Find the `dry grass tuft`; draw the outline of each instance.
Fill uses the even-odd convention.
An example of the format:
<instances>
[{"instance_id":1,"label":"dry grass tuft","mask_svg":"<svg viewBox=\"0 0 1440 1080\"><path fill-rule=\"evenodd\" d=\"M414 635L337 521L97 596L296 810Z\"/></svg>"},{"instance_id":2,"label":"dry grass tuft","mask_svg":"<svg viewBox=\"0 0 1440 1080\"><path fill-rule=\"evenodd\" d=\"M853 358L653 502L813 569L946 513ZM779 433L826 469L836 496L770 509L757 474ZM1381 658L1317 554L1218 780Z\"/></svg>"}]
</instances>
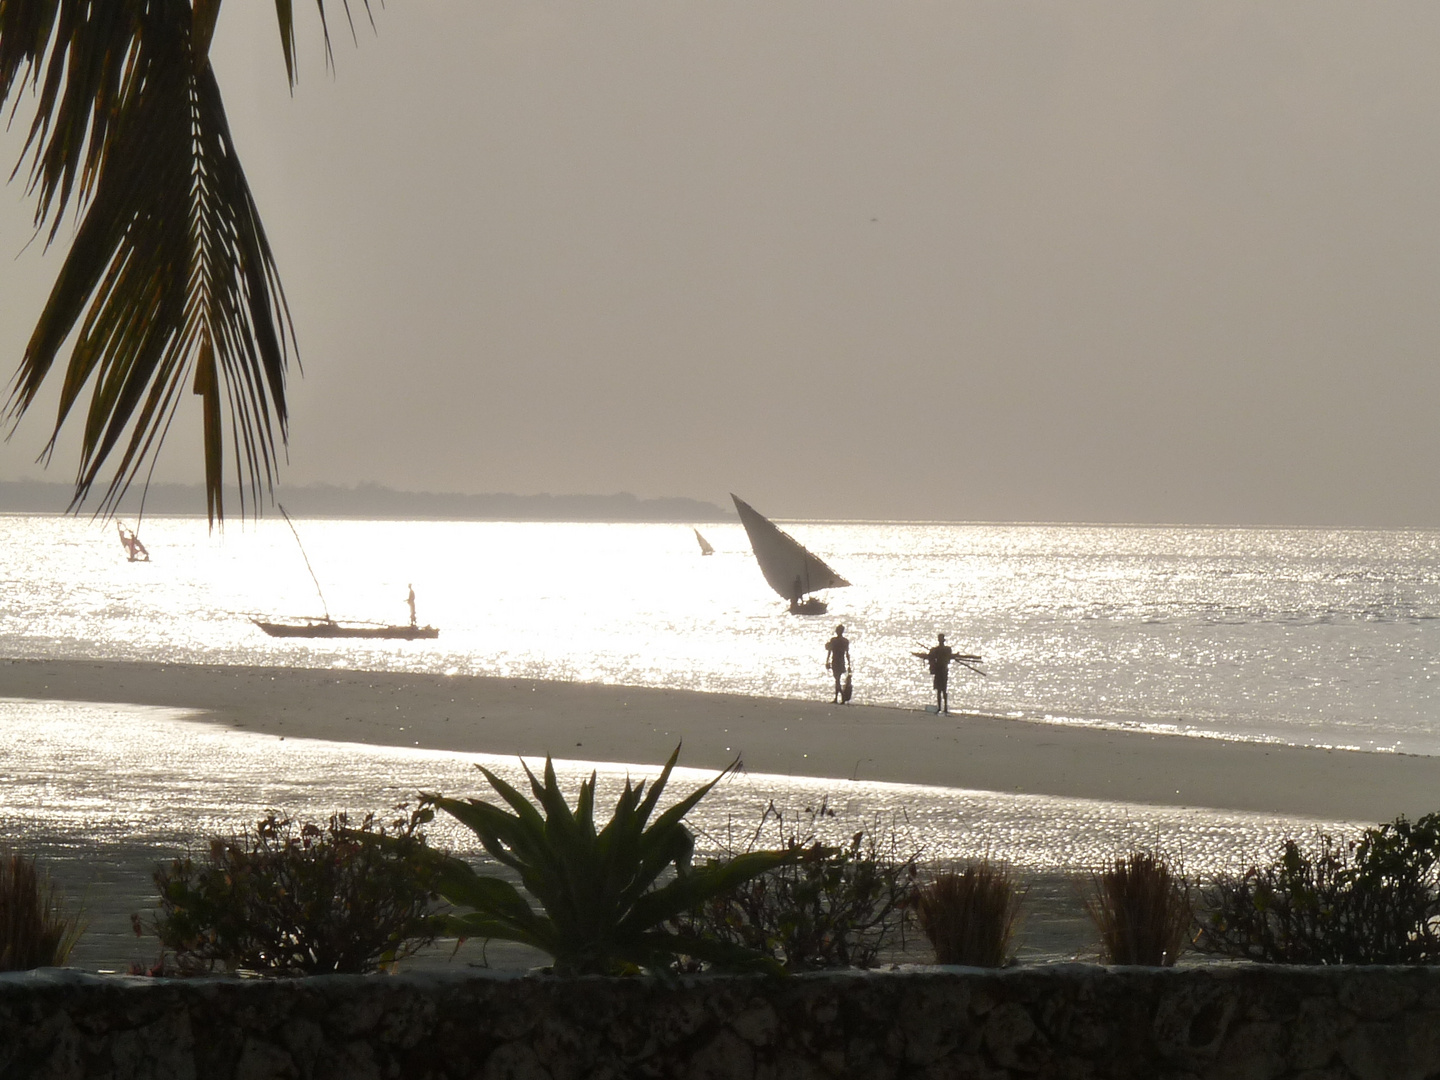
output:
<instances>
[{"instance_id":1,"label":"dry grass tuft","mask_svg":"<svg viewBox=\"0 0 1440 1080\"><path fill-rule=\"evenodd\" d=\"M1011 870L983 859L969 864L961 872L945 872L917 892L915 904L920 924L935 951L938 963L983 967L1002 967L1011 959L1010 948L1017 925L1023 892Z\"/></svg>"},{"instance_id":2,"label":"dry grass tuft","mask_svg":"<svg viewBox=\"0 0 1440 1080\"><path fill-rule=\"evenodd\" d=\"M1147 850L1120 857L1093 878L1092 891L1084 904L1100 935L1102 962L1120 965L1173 966L1188 943L1194 915L1189 884L1181 873L1172 869L1165 855Z\"/></svg>"},{"instance_id":3,"label":"dry grass tuft","mask_svg":"<svg viewBox=\"0 0 1440 1080\"><path fill-rule=\"evenodd\" d=\"M65 913L61 907L56 889L46 876L38 870L34 861L17 854L0 854L0 971L28 970L64 964L83 930L79 917Z\"/></svg>"}]
</instances>

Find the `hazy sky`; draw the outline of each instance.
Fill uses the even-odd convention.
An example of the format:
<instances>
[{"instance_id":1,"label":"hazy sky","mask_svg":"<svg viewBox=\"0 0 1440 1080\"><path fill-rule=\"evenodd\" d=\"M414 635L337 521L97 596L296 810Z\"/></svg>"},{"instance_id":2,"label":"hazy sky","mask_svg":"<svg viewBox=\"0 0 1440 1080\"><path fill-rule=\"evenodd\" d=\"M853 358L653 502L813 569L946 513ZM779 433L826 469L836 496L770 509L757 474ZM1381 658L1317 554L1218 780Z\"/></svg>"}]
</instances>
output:
<instances>
[{"instance_id":1,"label":"hazy sky","mask_svg":"<svg viewBox=\"0 0 1440 1080\"><path fill-rule=\"evenodd\" d=\"M301 4L301 86L288 96L271 3L231 0L223 8L214 54L237 140L289 289L306 373L293 378L289 483L370 481L421 490L680 494L722 502L732 489L775 516L1440 526L1440 5L1428 2L893 0L391 0L354 48L342 26L336 36L337 77L326 75L312 8ZM28 250L30 208L13 182L0 199L0 363L12 370L60 261ZM0 479L43 475L31 462L47 435L52 396L0 453ZM199 479L198 423L173 432L159 472L169 479ZM49 476L69 480L75 431ZM18 129L0 139L7 167L21 146Z\"/></svg>"}]
</instances>

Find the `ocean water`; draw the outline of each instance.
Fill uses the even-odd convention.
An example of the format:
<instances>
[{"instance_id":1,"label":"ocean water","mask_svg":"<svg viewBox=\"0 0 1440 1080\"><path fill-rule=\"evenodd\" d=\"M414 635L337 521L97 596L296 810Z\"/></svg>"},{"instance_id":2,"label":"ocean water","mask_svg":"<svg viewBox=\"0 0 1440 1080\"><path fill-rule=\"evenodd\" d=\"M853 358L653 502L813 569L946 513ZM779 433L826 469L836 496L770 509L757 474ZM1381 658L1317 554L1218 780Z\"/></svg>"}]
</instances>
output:
<instances>
[{"instance_id":1,"label":"ocean water","mask_svg":"<svg viewBox=\"0 0 1440 1080\"><path fill-rule=\"evenodd\" d=\"M299 521L302 536L334 617L404 622L406 587L414 583L421 620L441 627L438 641L313 643L268 639L249 618L320 614L321 602L283 520L210 531L197 518L152 518L141 529L154 561L127 564L112 526L53 516L0 515L0 656L101 658L462 672L829 699L823 644L842 620L853 642L857 701L917 709L929 699L928 675L912 654L944 630L954 645L983 654L988 677L955 676L954 705L995 716L1317 745L1440 754L1435 655L1440 636L1440 532L1299 531L1061 526L797 523L786 527L855 584L832 593L827 617L792 617L763 582L739 525L703 527L717 554L703 559L688 527L668 525ZM513 759L272 738L191 721L181 712L95 704L9 701L0 680L0 840L40 855L91 914L77 962L105 968L144 958L128 917L154 904L149 874L156 860L253 821L269 807L320 820L335 810L383 810L424 790L483 795L477 762L519 780ZM833 841L867 826L934 865L988 853L1032 874L1076 874L1134 847L1160 845L1201 878L1272 855L1282 836L1353 829L1344 823L914 786L743 774L725 782L691 815L703 852L745 835L772 801L793 818L826 805L820 833ZM602 806L626 776L653 776L654 766L600 765ZM1034 959L1070 956L1077 945L1063 933L1023 946ZM1048 920L1079 922L1071 883L1059 884ZM434 839L461 852L475 850L465 833L437 823ZM561 781L572 791L591 764L560 762ZM682 770L675 792L709 777Z\"/></svg>"},{"instance_id":2,"label":"ocean water","mask_svg":"<svg viewBox=\"0 0 1440 1080\"><path fill-rule=\"evenodd\" d=\"M293 537L279 518L209 532L201 518L147 518L141 531L154 561L128 564L111 525L58 516L0 515L0 656L89 657L474 673L829 699L823 645L840 621L853 641L856 701L919 709L930 696L924 665L910 655L944 631L952 645L983 654L988 677L955 675L952 705L996 716L1328 746L1440 754L1440 531L1385 531L803 522L784 527L855 584L832 592L827 616L792 617L764 583L739 524L702 527L717 553L702 558L690 529L682 525L320 521L296 522L333 617L403 622L407 585L417 592L420 620L442 628L438 641L315 643L269 639L249 618L319 614L323 606Z\"/></svg>"}]
</instances>

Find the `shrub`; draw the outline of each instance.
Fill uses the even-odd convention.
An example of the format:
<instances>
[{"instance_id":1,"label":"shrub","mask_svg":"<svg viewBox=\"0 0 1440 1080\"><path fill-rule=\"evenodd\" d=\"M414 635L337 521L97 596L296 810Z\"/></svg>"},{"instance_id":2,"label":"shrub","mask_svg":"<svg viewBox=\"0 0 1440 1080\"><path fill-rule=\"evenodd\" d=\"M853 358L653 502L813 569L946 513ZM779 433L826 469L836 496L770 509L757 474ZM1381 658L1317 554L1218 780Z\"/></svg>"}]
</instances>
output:
<instances>
[{"instance_id":1,"label":"shrub","mask_svg":"<svg viewBox=\"0 0 1440 1080\"><path fill-rule=\"evenodd\" d=\"M354 829L344 813L333 815L326 826L296 822L274 811L233 837L212 839L206 856L179 858L155 871L160 910L153 927L163 946L173 951L181 971L246 970L281 976L368 972L392 965L434 939L440 926L430 909L434 895L425 883L418 855L429 850L419 827L428 817L416 813L386 824L369 815ZM370 841L384 837L385 846Z\"/></svg>"},{"instance_id":2,"label":"shrub","mask_svg":"<svg viewBox=\"0 0 1440 1080\"><path fill-rule=\"evenodd\" d=\"M1357 839L1342 842L1319 832L1307 846L1288 838L1279 857L1265 867L1252 866L1242 874L1224 876L1203 894L1202 931L1196 946L1207 952L1262 962L1298 964L1388 964L1440 962L1440 814L1430 814L1412 823L1403 817L1367 830Z\"/></svg>"},{"instance_id":3,"label":"shrub","mask_svg":"<svg viewBox=\"0 0 1440 1080\"><path fill-rule=\"evenodd\" d=\"M1011 871L986 859L969 863L962 871L943 873L917 891L915 905L921 927L934 949L938 963L983 967L1002 967L1011 961L1010 949L1024 895Z\"/></svg>"},{"instance_id":4,"label":"shrub","mask_svg":"<svg viewBox=\"0 0 1440 1080\"><path fill-rule=\"evenodd\" d=\"M696 933L737 944L771 956L789 970L873 966L884 949L895 939L903 942L908 902L913 894L918 851L901 857L893 829L883 843L873 829L856 831L845 844L830 846L816 839L816 822L835 815L826 803L804 810L806 816L791 821L772 803L765 809L745 851L769 843L790 854L792 859L687 913L676 923ZM725 858L738 854L728 842Z\"/></svg>"},{"instance_id":5,"label":"shrub","mask_svg":"<svg viewBox=\"0 0 1440 1080\"><path fill-rule=\"evenodd\" d=\"M32 859L13 853L0 855L0 971L15 971L63 965L84 930L78 916L65 913L53 884Z\"/></svg>"},{"instance_id":6,"label":"shrub","mask_svg":"<svg viewBox=\"0 0 1440 1080\"><path fill-rule=\"evenodd\" d=\"M445 811L474 832L490 856L514 871L544 911L538 914L514 886L499 878L479 874L464 860L430 851L427 859L437 891L448 901L471 912L447 917L446 926L460 936L514 941L540 949L554 958L554 971L565 974L612 974L644 969L663 973L682 954L724 967L774 970L773 961L749 949L679 931L668 925L677 915L784 862L786 853L757 851L720 863L692 869L693 838L682 819L729 769L650 820L678 757L678 747L652 785L626 783L609 822L598 832L593 821L596 775L582 783L574 811L565 801L548 757L542 782L524 766L540 809L489 770L479 769L513 813L477 799L456 800L426 794L425 804ZM672 866L675 874L666 884L658 883Z\"/></svg>"},{"instance_id":7,"label":"shrub","mask_svg":"<svg viewBox=\"0 0 1440 1080\"><path fill-rule=\"evenodd\" d=\"M1100 935L1102 959L1107 963L1125 965L1173 966L1187 944L1194 917L1189 886L1183 876L1173 871L1164 856L1156 852L1135 852L1119 858L1094 877L1092 894L1086 898L1085 906Z\"/></svg>"}]
</instances>

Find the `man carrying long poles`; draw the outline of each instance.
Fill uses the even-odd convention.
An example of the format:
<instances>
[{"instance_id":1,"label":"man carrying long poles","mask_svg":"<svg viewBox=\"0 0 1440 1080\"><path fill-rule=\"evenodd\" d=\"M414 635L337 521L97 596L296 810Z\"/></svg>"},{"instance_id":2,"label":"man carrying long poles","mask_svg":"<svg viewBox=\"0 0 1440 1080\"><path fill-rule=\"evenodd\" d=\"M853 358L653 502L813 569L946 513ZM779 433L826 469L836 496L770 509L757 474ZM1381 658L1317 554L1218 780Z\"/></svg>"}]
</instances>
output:
<instances>
[{"instance_id":1,"label":"man carrying long poles","mask_svg":"<svg viewBox=\"0 0 1440 1080\"><path fill-rule=\"evenodd\" d=\"M937 637L937 645L924 652L915 652L911 654L926 661L933 678L933 685L936 692L936 713L948 714L948 683L950 664L954 662L980 675L986 674L974 665L981 663L981 657L976 654L959 654L945 644L945 635L941 632Z\"/></svg>"}]
</instances>

